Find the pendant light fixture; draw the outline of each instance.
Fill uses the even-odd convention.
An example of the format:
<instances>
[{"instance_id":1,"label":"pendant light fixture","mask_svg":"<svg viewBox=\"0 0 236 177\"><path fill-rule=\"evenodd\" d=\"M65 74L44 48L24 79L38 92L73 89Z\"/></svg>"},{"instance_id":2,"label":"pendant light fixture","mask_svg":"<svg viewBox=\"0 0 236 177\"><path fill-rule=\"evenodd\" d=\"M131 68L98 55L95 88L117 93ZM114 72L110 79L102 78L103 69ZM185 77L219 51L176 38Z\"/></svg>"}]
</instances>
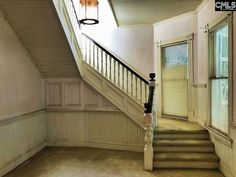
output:
<instances>
[{"instance_id":1,"label":"pendant light fixture","mask_svg":"<svg viewBox=\"0 0 236 177\"><path fill-rule=\"evenodd\" d=\"M98 0L80 0L80 23L86 25L91 25L98 24L99 22L98 17L99 13L98 4L99 4Z\"/></svg>"}]
</instances>

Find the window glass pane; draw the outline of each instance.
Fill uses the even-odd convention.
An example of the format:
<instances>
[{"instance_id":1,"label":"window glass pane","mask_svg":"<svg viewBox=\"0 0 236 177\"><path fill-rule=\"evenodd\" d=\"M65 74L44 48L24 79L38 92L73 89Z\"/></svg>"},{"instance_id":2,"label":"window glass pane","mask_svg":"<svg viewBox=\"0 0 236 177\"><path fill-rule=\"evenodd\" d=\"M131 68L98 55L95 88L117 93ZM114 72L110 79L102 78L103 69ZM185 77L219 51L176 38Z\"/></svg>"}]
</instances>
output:
<instances>
[{"instance_id":1,"label":"window glass pane","mask_svg":"<svg viewBox=\"0 0 236 177\"><path fill-rule=\"evenodd\" d=\"M215 32L215 76L218 77L227 77L228 75L228 26L226 26L220 29Z\"/></svg>"},{"instance_id":2,"label":"window glass pane","mask_svg":"<svg viewBox=\"0 0 236 177\"><path fill-rule=\"evenodd\" d=\"M228 55L229 51L228 44L228 26L224 26L224 27L217 30L213 33L214 35L214 42L213 40L214 48L214 71L215 75L211 81L211 123L212 127L214 127L225 133L228 133L228 77ZM221 78L221 77L225 77L226 78Z\"/></svg>"},{"instance_id":3,"label":"window glass pane","mask_svg":"<svg viewBox=\"0 0 236 177\"><path fill-rule=\"evenodd\" d=\"M211 81L212 85L212 96L211 94L212 100L211 99L212 108L211 113L212 121L211 119L212 126L222 131L223 132L228 133L228 79L215 79Z\"/></svg>"},{"instance_id":4,"label":"window glass pane","mask_svg":"<svg viewBox=\"0 0 236 177\"><path fill-rule=\"evenodd\" d=\"M164 47L162 52L164 57L163 58L163 66L166 67L170 67L178 65L186 65L187 63L188 56L187 49L187 44L180 44L172 46Z\"/></svg>"},{"instance_id":5,"label":"window glass pane","mask_svg":"<svg viewBox=\"0 0 236 177\"><path fill-rule=\"evenodd\" d=\"M162 73L162 113L166 115L178 116L183 118L184 117L188 118L188 98L187 91L188 85L187 74L188 52L188 44L186 43L182 43L180 44L176 44L169 46L163 47L162 50L162 64L163 62Z\"/></svg>"}]
</instances>

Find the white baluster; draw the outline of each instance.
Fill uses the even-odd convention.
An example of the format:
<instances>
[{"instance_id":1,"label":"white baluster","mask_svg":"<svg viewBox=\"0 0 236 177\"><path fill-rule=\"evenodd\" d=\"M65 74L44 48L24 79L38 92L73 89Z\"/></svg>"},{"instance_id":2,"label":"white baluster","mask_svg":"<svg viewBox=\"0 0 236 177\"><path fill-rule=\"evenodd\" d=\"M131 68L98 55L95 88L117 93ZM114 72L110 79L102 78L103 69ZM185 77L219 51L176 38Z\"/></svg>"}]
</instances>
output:
<instances>
[{"instance_id":1,"label":"white baluster","mask_svg":"<svg viewBox=\"0 0 236 177\"><path fill-rule=\"evenodd\" d=\"M92 49L91 45L92 45L90 40L89 45L89 64L91 67L92 58L91 47Z\"/></svg>"},{"instance_id":2,"label":"white baluster","mask_svg":"<svg viewBox=\"0 0 236 177\"><path fill-rule=\"evenodd\" d=\"M103 52L104 51L100 50L101 54L100 52L101 65L101 73L103 76Z\"/></svg>"},{"instance_id":3,"label":"white baluster","mask_svg":"<svg viewBox=\"0 0 236 177\"><path fill-rule=\"evenodd\" d=\"M127 95L129 95L129 72L127 68L126 71L126 76L127 80L126 78L127 84Z\"/></svg>"},{"instance_id":4,"label":"white baluster","mask_svg":"<svg viewBox=\"0 0 236 177\"><path fill-rule=\"evenodd\" d=\"M125 86L123 85L125 85L124 74L124 66L122 66L122 90L124 91Z\"/></svg>"},{"instance_id":5,"label":"white baluster","mask_svg":"<svg viewBox=\"0 0 236 177\"><path fill-rule=\"evenodd\" d=\"M131 97L133 97L133 74L131 72Z\"/></svg>"},{"instance_id":6,"label":"white baluster","mask_svg":"<svg viewBox=\"0 0 236 177\"><path fill-rule=\"evenodd\" d=\"M85 62L88 63L88 54L87 56L88 52L88 51L87 47L88 49L87 44L88 42L86 37L85 42Z\"/></svg>"},{"instance_id":7,"label":"white baluster","mask_svg":"<svg viewBox=\"0 0 236 177\"><path fill-rule=\"evenodd\" d=\"M116 86L116 61L114 59L114 83Z\"/></svg>"},{"instance_id":8,"label":"white baluster","mask_svg":"<svg viewBox=\"0 0 236 177\"><path fill-rule=\"evenodd\" d=\"M93 56L92 59L93 63L92 61L93 68L95 68L95 45L93 43L93 48L92 52Z\"/></svg>"},{"instance_id":9,"label":"white baluster","mask_svg":"<svg viewBox=\"0 0 236 177\"><path fill-rule=\"evenodd\" d=\"M112 68L111 70L112 66L111 64L112 62L112 58L109 54L109 80L112 81Z\"/></svg>"},{"instance_id":10,"label":"white baluster","mask_svg":"<svg viewBox=\"0 0 236 177\"><path fill-rule=\"evenodd\" d=\"M118 86L120 89L120 63L117 62L118 71L117 75L118 79L117 77L118 82Z\"/></svg>"},{"instance_id":11,"label":"white baluster","mask_svg":"<svg viewBox=\"0 0 236 177\"><path fill-rule=\"evenodd\" d=\"M140 103L142 104L143 103L142 90L142 80L140 78Z\"/></svg>"},{"instance_id":12,"label":"white baluster","mask_svg":"<svg viewBox=\"0 0 236 177\"><path fill-rule=\"evenodd\" d=\"M97 64L97 70L99 73L99 63L100 65L99 58L99 48L97 46L96 50L97 56L96 54Z\"/></svg>"},{"instance_id":13,"label":"white baluster","mask_svg":"<svg viewBox=\"0 0 236 177\"><path fill-rule=\"evenodd\" d=\"M108 60L107 58L107 54L105 54L105 77L108 78L108 68L107 64Z\"/></svg>"}]
</instances>

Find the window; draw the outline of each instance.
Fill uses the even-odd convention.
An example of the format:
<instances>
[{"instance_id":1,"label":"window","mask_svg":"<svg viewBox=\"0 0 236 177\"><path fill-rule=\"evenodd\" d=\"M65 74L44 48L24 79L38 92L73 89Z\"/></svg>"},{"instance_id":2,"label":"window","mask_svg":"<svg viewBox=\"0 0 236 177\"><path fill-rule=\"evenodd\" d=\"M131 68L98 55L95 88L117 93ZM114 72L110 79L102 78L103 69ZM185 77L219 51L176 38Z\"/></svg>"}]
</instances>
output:
<instances>
[{"instance_id":1,"label":"window","mask_svg":"<svg viewBox=\"0 0 236 177\"><path fill-rule=\"evenodd\" d=\"M185 65L187 64L188 56L187 49L187 45L186 43L182 43L184 44L180 44L166 47L163 48L163 53L164 59L163 63L164 67L168 67L181 65Z\"/></svg>"},{"instance_id":2,"label":"window","mask_svg":"<svg viewBox=\"0 0 236 177\"><path fill-rule=\"evenodd\" d=\"M212 74L210 79L211 85L211 126L216 129L217 129L222 132L227 134L228 132L228 119L229 121L228 114L228 96L229 92L228 81L228 61L229 47L228 45L229 41L228 36L229 38L229 29L228 24L224 24L222 27L222 25L211 32L211 37L212 41L211 44L213 54L212 56L213 60L212 64L213 64Z\"/></svg>"}]
</instances>

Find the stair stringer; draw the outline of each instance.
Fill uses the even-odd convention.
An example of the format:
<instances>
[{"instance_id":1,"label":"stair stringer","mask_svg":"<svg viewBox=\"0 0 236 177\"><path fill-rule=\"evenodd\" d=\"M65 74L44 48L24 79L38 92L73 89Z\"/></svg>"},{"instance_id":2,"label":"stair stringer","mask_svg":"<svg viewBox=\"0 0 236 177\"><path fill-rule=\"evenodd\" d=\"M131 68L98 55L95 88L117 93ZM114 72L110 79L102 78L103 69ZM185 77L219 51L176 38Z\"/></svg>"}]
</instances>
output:
<instances>
[{"instance_id":1,"label":"stair stringer","mask_svg":"<svg viewBox=\"0 0 236 177\"><path fill-rule=\"evenodd\" d=\"M136 123L143 128L144 128L143 116L144 108L142 107L126 94L104 77L91 67L87 64L84 61L84 74L82 78L85 81L90 85L97 91L107 99L115 106L119 109L124 113Z\"/></svg>"},{"instance_id":2,"label":"stair stringer","mask_svg":"<svg viewBox=\"0 0 236 177\"><path fill-rule=\"evenodd\" d=\"M53 0L53 3L57 13L66 37L71 50L75 60L76 64L81 75L82 77L83 75L83 63L82 56L78 41L79 35L79 29L76 19L72 19L72 14L74 14L69 12L71 11L68 11L69 1L61 0Z\"/></svg>"}]
</instances>

